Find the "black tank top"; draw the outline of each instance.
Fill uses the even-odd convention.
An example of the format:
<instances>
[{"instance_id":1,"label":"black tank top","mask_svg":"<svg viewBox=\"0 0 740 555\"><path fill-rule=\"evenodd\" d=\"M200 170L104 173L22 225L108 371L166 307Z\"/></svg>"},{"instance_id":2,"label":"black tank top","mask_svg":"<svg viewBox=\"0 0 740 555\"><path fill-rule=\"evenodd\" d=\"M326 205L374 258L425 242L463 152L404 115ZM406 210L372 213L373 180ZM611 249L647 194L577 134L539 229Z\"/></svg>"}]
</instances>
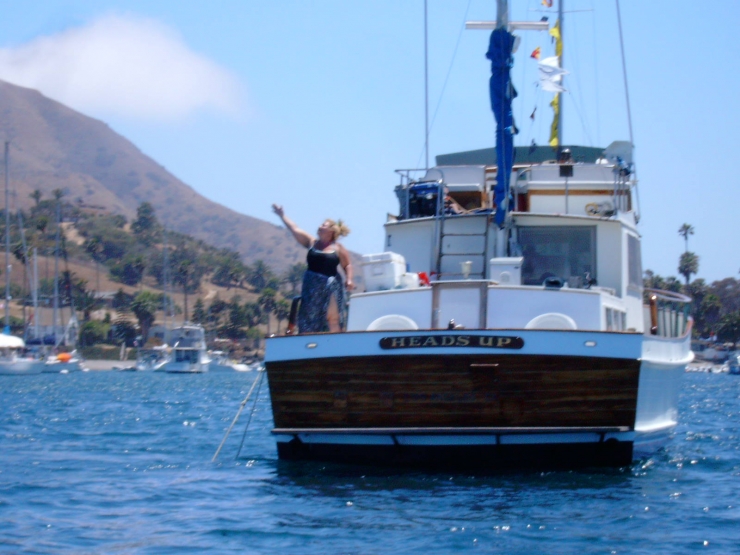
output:
<instances>
[{"instance_id":1,"label":"black tank top","mask_svg":"<svg viewBox=\"0 0 740 555\"><path fill-rule=\"evenodd\" d=\"M337 268L340 262L339 256L336 250L332 252L323 252L316 249L312 245L307 254L307 264L309 270L318 273L331 277L338 275Z\"/></svg>"}]
</instances>

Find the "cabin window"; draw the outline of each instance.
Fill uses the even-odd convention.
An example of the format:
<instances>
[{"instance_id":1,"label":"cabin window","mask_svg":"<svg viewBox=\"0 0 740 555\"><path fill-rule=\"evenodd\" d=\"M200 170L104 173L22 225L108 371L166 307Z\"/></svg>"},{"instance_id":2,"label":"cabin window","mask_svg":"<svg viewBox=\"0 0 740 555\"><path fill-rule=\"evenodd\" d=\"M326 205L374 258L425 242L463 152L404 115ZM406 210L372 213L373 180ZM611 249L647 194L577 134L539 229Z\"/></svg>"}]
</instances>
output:
<instances>
[{"instance_id":1,"label":"cabin window","mask_svg":"<svg viewBox=\"0 0 740 555\"><path fill-rule=\"evenodd\" d=\"M606 324L606 331L624 331L626 328L626 313L615 309L609 308L605 308Z\"/></svg>"},{"instance_id":2,"label":"cabin window","mask_svg":"<svg viewBox=\"0 0 740 555\"><path fill-rule=\"evenodd\" d=\"M641 260L640 243L637 237L628 234L628 285L630 289L641 289L643 285L642 278Z\"/></svg>"},{"instance_id":3,"label":"cabin window","mask_svg":"<svg viewBox=\"0 0 740 555\"><path fill-rule=\"evenodd\" d=\"M553 277L559 278L570 287L584 287L587 279L596 280L596 246L594 226L556 226L518 227L518 241L524 257L522 269L522 282L526 285L542 285L545 279Z\"/></svg>"}]
</instances>

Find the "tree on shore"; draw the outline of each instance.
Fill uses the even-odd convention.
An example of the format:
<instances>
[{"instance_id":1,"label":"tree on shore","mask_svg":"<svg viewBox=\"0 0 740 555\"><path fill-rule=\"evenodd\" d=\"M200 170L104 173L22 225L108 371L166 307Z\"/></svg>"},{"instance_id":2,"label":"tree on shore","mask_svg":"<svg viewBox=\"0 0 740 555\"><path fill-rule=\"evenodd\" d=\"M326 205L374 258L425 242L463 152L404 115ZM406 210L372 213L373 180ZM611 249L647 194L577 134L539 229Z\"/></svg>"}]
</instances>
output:
<instances>
[{"instance_id":1,"label":"tree on shore","mask_svg":"<svg viewBox=\"0 0 740 555\"><path fill-rule=\"evenodd\" d=\"M734 351L736 347L736 344L740 338L740 312L733 312L728 314L727 314L721 318L717 331L717 336L720 341L725 342L732 342Z\"/></svg>"},{"instance_id":2,"label":"tree on shore","mask_svg":"<svg viewBox=\"0 0 740 555\"><path fill-rule=\"evenodd\" d=\"M685 279L686 286L689 285L691 275L697 274L699 265L699 256L692 252L686 251L680 256L679 262L678 271Z\"/></svg>"},{"instance_id":3,"label":"tree on shore","mask_svg":"<svg viewBox=\"0 0 740 555\"><path fill-rule=\"evenodd\" d=\"M295 295L303 279L303 276L307 268L306 263L297 263L292 265L284 275L283 278L283 282L291 286L291 294Z\"/></svg>"},{"instance_id":4,"label":"tree on shore","mask_svg":"<svg viewBox=\"0 0 740 555\"><path fill-rule=\"evenodd\" d=\"M131 309L138 320L141 330L142 340L145 344L150 329L155 320L155 313L160 301L159 295L147 290L138 292L131 304Z\"/></svg>"},{"instance_id":5,"label":"tree on shore","mask_svg":"<svg viewBox=\"0 0 740 555\"><path fill-rule=\"evenodd\" d=\"M38 189L36 189L28 196L33 199L35 203L35 206L38 207L42 197L42 192Z\"/></svg>"},{"instance_id":6,"label":"tree on shore","mask_svg":"<svg viewBox=\"0 0 740 555\"><path fill-rule=\"evenodd\" d=\"M685 252L688 252L688 237L694 234L694 227L687 223L685 223L679 228L678 233L685 239Z\"/></svg>"}]
</instances>

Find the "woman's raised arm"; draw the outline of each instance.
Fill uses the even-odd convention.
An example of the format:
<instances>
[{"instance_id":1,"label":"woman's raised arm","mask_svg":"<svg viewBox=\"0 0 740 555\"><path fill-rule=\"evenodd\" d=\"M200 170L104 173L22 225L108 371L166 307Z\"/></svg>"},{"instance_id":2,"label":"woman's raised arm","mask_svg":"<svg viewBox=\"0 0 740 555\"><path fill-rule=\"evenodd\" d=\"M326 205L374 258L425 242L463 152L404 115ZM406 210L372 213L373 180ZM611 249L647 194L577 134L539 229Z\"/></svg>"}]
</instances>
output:
<instances>
[{"instance_id":1,"label":"woman's raised arm","mask_svg":"<svg viewBox=\"0 0 740 555\"><path fill-rule=\"evenodd\" d=\"M297 242L306 248L310 248L315 241L315 238L305 231L297 227L297 225L284 214L284 210L282 205L273 204L272 208L275 214L277 214L288 229L293 235Z\"/></svg>"}]
</instances>

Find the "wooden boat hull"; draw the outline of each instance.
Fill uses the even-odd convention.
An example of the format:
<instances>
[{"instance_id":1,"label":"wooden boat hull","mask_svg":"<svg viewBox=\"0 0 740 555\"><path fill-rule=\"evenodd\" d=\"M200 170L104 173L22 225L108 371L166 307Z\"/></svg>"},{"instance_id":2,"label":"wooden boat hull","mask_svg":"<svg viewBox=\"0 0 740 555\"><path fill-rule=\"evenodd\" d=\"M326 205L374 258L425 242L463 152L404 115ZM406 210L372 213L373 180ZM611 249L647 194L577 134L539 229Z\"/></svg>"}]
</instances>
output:
<instances>
[{"instance_id":1,"label":"wooden boat hull","mask_svg":"<svg viewBox=\"0 0 740 555\"><path fill-rule=\"evenodd\" d=\"M509 467L572 467L594 465L620 466L631 462L640 374L640 335L623 333L511 330L505 332L484 330L460 334L434 330L430 332L369 332L270 339L265 363L270 389L279 457L287 459L309 459L406 466L480 468ZM518 338L517 347L497 346L493 338ZM463 344L441 345L450 337L467 337Z\"/></svg>"}]
</instances>

